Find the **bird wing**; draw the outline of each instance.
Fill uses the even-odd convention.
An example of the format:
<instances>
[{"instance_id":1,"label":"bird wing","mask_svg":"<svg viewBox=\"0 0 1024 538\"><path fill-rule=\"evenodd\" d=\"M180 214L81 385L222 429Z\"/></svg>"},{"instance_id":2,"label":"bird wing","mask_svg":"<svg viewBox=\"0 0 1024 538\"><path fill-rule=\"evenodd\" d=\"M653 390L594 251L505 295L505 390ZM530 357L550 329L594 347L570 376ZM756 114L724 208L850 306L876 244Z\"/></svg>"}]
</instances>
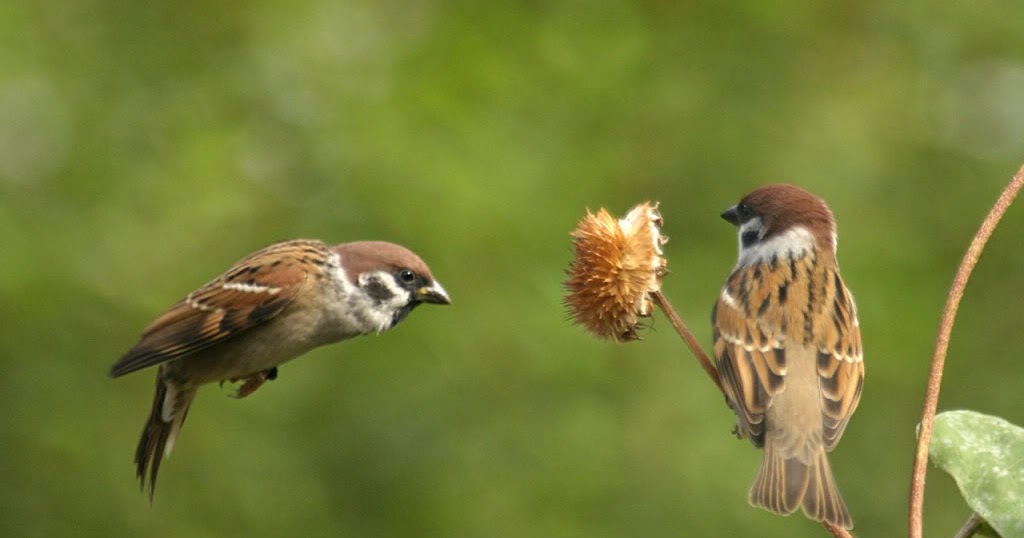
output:
<instances>
[{"instance_id":1,"label":"bird wing","mask_svg":"<svg viewBox=\"0 0 1024 538\"><path fill-rule=\"evenodd\" d=\"M755 266L742 268L730 275L713 310L714 352L723 388L744 429L756 445L762 446L764 438L764 416L774 397L784 389L787 370L787 345L810 345L816 350L825 448L830 451L838 441L858 403L863 385L864 367L862 357L860 333L854 300L833 266L820 272L811 259L779 265L778 269L770 272ZM823 305L817 313L783 308L787 301Z\"/></svg>"},{"instance_id":2,"label":"bird wing","mask_svg":"<svg viewBox=\"0 0 1024 538\"><path fill-rule=\"evenodd\" d=\"M271 245L239 261L226 272L184 298L156 319L145 329L139 342L111 367L110 376L116 377L144 368L198 352L261 324L277 315L294 300L306 281L311 264L326 246L317 241L296 240Z\"/></svg>"},{"instance_id":3,"label":"bird wing","mask_svg":"<svg viewBox=\"0 0 1024 538\"><path fill-rule=\"evenodd\" d=\"M864 367L860 330L854 300L842 281L838 272L834 270L826 277L831 281L824 284L827 302L824 315L818 317L820 326L814 328L815 342L818 348L817 366L819 378L819 387L822 399L823 436L826 450L831 450L840 439L850 417L857 407L863 387Z\"/></svg>"},{"instance_id":4,"label":"bird wing","mask_svg":"<svg viewBox=\"0 0 1024 538\"><path fill-rule=\"evenodd\" d=\"M764 417L773 397L784 388L786 368L785 344L781 331L766 324L758 323L757 318L747 313L742 305L748 303L749 297L738 297L740 290L733 286L747 279L734 274L724 288L713 310L714 353L723 389L741 424L740 435L749 437L756 446L764 446Z\"/></svg>"}]
</instances>

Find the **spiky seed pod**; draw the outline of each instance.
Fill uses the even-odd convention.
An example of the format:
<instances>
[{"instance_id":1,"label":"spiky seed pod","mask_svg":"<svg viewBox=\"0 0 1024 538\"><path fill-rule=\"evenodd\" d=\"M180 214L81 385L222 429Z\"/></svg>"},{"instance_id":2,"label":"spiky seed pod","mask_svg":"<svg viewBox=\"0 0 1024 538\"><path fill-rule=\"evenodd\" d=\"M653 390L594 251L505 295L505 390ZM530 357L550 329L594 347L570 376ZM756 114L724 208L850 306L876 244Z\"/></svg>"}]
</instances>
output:
<instances>
[{"instance_id":1,"label":"spiky seed pod","mask_svg":"<svg viewBox=\"0 0 1024 538\"><path fill-rule=\"evenodd\" d=\"M564 301L573 320L598 338L609 338L621 342L639 339L637 332L639 318L649 316L653 307L649 294L660 290L662 277L666 272L667 261L662 256L662 245L668 240L659 232L663 222L655 204L644 202L631 210L624 218L616 220L603 207L595 214L588 211L571 234L574 248L574 257L567 271L568 277L564 285L569 292Z\"/></svg>"}]
</instances>

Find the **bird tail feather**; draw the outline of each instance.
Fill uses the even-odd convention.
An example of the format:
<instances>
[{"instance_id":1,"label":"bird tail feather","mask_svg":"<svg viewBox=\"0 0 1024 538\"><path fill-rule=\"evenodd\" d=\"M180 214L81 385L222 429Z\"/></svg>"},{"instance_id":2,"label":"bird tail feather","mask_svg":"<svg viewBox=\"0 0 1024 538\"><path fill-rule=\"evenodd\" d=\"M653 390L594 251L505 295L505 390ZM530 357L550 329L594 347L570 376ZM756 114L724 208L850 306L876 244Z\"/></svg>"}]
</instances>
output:
<instances>
[{"instance_id":1,"label":"bird tail feather","mask_svg":"<svg viewBox=\"0 0 1024 538\"><path fill-rule=\"evenodd\" d=\"M162 458L170 455L177 437L187 415L191 403L196 393L196 389L180 390L170 385L162 376L158 374L153 405L150 415L144 427L135 455L136 470L141 489L145 490L147 471L149 476L149 501L153 502L156 481Z\"/></svg>"},{"instance_id":2,"label":"bird tail feather","mask_svg":"<svg viewBox=\"0 0 1024 538\"><path fill-rule=\"evenodd\" d=\"M792 514L799 506L809 518L819 521L824 521L846 529L852 528L853 522L837 487L823 447L818 447L809 464L796 457L787 457L774 447L770 436L766 441L762 466L750 491L749 502L753 505L784 515Z\"/></svg>"}]
</instances>

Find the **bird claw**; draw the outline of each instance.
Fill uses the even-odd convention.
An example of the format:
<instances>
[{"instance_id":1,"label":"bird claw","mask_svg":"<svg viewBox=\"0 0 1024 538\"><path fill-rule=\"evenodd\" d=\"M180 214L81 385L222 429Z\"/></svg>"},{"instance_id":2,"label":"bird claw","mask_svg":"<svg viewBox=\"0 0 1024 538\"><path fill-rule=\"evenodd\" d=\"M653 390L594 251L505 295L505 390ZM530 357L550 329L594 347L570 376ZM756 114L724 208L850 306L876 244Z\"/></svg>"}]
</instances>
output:
<instances>
[{"instance_id":1,"label":"bird claw","mask_svg":"<svg viewBox=\"0 0 1024 538\"><path fill-rule=\"evenodd\" d=\"M229 396L236 399L241 399L247 397L258 389L267 381L276 379L278 375L277 367L272 368L259 372L245 379L244 383L241 385L235 393ZM232 383L240 380L240 378L230 379ZM222 380L219 385L223 386L224 380Z\"/></svg>"}]
</instances>

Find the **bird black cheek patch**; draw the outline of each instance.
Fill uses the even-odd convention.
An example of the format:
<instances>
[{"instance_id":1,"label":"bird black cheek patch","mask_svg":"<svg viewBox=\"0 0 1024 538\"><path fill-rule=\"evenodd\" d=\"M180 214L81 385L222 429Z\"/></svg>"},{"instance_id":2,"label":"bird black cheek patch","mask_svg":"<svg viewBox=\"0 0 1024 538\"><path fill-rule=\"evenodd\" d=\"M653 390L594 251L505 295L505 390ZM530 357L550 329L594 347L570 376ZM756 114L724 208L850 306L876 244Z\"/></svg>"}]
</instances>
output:
<instances>
[{"instance_id":1,"label":"bird black cheek patch","mask_svg":"<svg viewBox=\"0 0 1024 538\"><path fill-rule=\"evenodd\" d=\"M380 305L392 299L394 295L390 288L378 278L370 278L364 285L364 289L375 305Z\"/></svg>"}]
</instances>

